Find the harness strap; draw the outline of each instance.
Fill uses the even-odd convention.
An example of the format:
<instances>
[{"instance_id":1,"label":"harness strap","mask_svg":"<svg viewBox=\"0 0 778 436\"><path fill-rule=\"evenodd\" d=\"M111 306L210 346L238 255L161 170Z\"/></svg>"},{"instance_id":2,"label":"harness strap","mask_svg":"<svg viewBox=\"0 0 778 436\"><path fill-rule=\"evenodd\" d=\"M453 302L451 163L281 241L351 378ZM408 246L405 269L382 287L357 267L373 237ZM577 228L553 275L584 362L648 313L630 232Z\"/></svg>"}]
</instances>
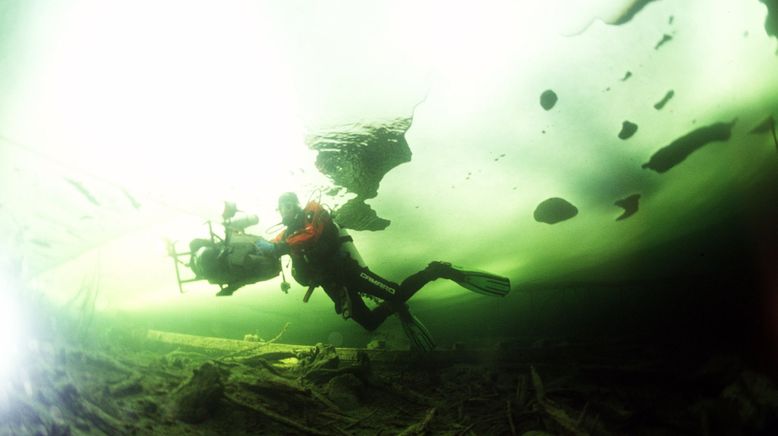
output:
<instances>
[{"instance_id":1,"label":"harness strap","mask_svg":"<svg viewBox=\"0 0 778 436\"><path fill-rule=\"evenodd\" d=\"M313 292L317 286L316 285L312 285L308 287L308 289L305 295L304 294L303 302L306 303L308 302Z\"/></svg>"}]
</instances>

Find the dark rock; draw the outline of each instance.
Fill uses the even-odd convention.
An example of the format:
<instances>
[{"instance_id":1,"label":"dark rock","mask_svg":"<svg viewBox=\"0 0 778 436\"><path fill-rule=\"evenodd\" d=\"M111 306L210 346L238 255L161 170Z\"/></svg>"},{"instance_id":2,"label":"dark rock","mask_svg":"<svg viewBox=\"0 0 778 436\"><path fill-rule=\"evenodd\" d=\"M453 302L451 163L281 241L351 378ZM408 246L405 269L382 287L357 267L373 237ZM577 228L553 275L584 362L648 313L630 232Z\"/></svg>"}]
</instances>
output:
<instances>
[{"instance_id":1,"label":"dark rock","mask_svg":"<svg viewBox=\"0 0 778 436\"><path fill-rule=\"evenodd\" d=\"M548 111L554 107L558 100L558 96L554 91L549 89L543 92L540 97L540 104L542 108Z\"/></svg>"},{"instance_id":2,"label":"dark rock","mask_svg":"<svg viewBox=\"0 0 778 436\"><path fill-rule=\"evenodd\" d=\"M121 382L113 386L110 390L111 395L115 397L120 397L137 394L142 392L143 388L138 378L133 378Z\"/></svg>"},{"instance_id":3,"label":"dark rock","mask_svg":"<svg viewBox=\"0 0 778 436\"><path fill-rule=\"evenodd\" d=\"M218 405L224 394L223 370L207 361L198 368L193 370L193 374L178 387L173 393L172 413L175 418L188 423L198 423L207 420L212 414Z\"/></svg>"},{"instance_id":4,"label":"dark rock","mask_svg":"<svg viewBox=\"0 0 778 436\"><path fill-rule=\"evenodd\" d=\"M617 206L622 207L625 211L615 220L622 220L627 218L631 216L637 212L638 208L639 200L641 196L640 194L633 194L617 201L613 203Z\"/></svg>"},{"instance_id":5,"label":"dark rock","mask_svg":"<svg viewBox=\"0 0 778 436\"><path fill-rule=\"evenodd\" d=\"M354 374L347 373L333 377L327 384L326 392L329 399L333 401L336 405L345 410L352 410L360 406L360 402L365 386L363 382Z\"/></svg>"},{"instance_id":6,"label":"dark rock","mask_svg":"<svg viewBox=\"0 0 778 436\"><path fill-rule=\"evenodd\" d=\"M537 207L533 215L536 221L550 224L554 224L571 218L577 215L578 209L573 205L567 201L561 198L554 197L543 201Z\"/></svg>"},{"instance_id":7,"label":"dark rock","mask_svg":"<svg viewBox=\"0 0 778 436\"><path fill-rule=\"evenodd\" d=\"M143 398L137 403L141 411L146 414L155 414L159 409L158 404L149 398Z\"/></svg>"},{"instance_id":8,"label":"dark rock","mask_svg":"<svg viewBox=\"0 0 778 436\"><path fill-rule=\"evenodd\" d=\"M674 90L669 90L662 99L658 102L654 104L654 108L658 110L661 110L666 104L674 95Z\"/></svg>"},{"instance_id":9,"label":"dark rock","mask_svg":"<svg viewBox=\"0 0 778 436\"><path fill-rule=\"evenodd\" d=\"M729 385L722 391L721 398L730 401L735 407L741 420L742 427L760 434L778 415L778 391L772 381L767 377L761 374L747 370L744 370L736 381Z\"/></svg>"},{"instance_id":10,"label":"dark rock","mask_svg":"<svg viewBox=\"0 0 778 436\"><path fill-rule=\"evenodd\" d=\"M624 121L621 130L618 135L619 139L625 140L633 136L636 132L638 128L638 125L629 121Z\"/></svg>"},{"instance_id":11,"label":"dark rock","mask_svg":"<svg viewBox=\"0 0 778 436\"><path fill-rule=\"evenodd\" d=\"M631 71L627 71L624 76L621 80L623 82L629 79L632 75Z\"/></svg>"},{"instance_id":12,"label":"dark rock","mask_svg":"<svg viewBox=\"0 0 778 436\"><path fill-rule=\"evenodd\" d=\"M729 139L731 135L731 130L734 124L734 120L732 123L717 123L697 129L677 139L670 144L662 148L653 154L647 163L643 164L641 168L646 168L651 169L659 173L663 173L680 163L693 152L711 142L718 141L725 141Z\"/></svg>"}]
</instances>

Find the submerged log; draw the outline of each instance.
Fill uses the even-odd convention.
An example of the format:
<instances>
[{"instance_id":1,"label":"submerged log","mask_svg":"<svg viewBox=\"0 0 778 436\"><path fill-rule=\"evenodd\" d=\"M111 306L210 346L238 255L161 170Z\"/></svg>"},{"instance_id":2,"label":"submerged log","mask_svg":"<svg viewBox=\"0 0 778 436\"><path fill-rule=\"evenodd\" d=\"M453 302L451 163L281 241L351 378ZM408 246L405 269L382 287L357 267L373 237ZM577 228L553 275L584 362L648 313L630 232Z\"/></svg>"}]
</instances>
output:
<instances>
[{"instance_id":1,"label":"submerged log","mask_svg":"<svg viewBox=\"0 0 778 436\"><path fill-rule=\"evenodd\" d=\"M606 343L558 344L551 343L543 346L506 343L497 348L487 349L468 348L442 349L421 353L400 349L379 349L336 347L335 352L341 363L359 363L361 355L365 356L371 364L392 366L405 364L417 367L432 367L449 366L455 364L496 364L502 367L520 367L529 371L529 363L542 361L549 365L555 363L567 365L570 356L578 356L583 364L594 364L602 360L597 353L603 349L612 350L614 346ZM253 359L276 360L308 354L315 345L309 344L290 344L249 341L192 335L154 330L148 330L147 339L160 342L211 351L221 351L234 354L237 360L245 362ZM639 350L633 343L620 344L619 353L634 353L636 361L648 366L644 358L639 357ZM621 364L620 368L626 368L626 364Z\"/></svg>"},{"instance_id":2,"label":"submerged log","mask_svg":"<svg viewBox=\"0 0 778 436\"><path fill-rule=\"evenodd\" d=\"M337 347L334 351L341 362L359 362L361 354L367 357L372 364L391 365L406 364L435 366L459 363L499 363L505 365L521 364L531 359L537 359L549 351L533 348L495 349L448 349L419 353L408 350L392 349L372 349ZM308 353L314 346L251 341L199 336L154 330L148 330L147 339L165 343L210 350L239 354L243 356L261 357L267 360L278 360Z\"/></svg>"}]
</instances>

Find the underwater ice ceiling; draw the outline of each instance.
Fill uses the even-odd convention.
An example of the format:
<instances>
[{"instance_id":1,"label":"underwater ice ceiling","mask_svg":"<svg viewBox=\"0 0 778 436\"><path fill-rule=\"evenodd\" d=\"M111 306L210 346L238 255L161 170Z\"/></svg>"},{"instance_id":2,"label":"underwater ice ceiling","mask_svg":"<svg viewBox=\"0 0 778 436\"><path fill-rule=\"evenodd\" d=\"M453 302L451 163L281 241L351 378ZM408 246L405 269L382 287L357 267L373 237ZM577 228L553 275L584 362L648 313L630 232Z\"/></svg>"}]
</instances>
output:
<instances>
[{"instance_id":1,"label":"underwater ice ceiling","mask_svg":"<svg viewBox=\"0 0 778 436\"><path fill-rule=\"evenodd\" d=\"M274 203L279 193L294 190L303 198L315 194L336 211L339 223L350 228L367 264L386 277L400 277L437 258L500 272L518 283L616 259L624 254L679 237L732 211L728 200L773 175L778 146L774 120L778 110L778 85L770 71L778 71L775 1L498 1L464 5L453 2L249 2L213 3L81 0L55 3L4 2L0 16L0 210L2 263L53 294L75 292L83 275L97 268L104 277L106 306L177 291L162 240L202 237L206 219L216 219L225 199L260 217L259 233L278 221Z\"/></svg>"}]
</instances>

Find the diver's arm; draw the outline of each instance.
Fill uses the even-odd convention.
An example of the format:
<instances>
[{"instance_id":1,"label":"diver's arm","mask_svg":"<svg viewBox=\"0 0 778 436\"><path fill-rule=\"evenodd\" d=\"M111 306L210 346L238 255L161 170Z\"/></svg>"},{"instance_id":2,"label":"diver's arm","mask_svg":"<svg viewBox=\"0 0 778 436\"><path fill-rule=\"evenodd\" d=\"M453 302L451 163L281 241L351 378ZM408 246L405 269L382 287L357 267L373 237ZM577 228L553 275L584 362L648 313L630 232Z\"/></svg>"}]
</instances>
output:
<instances>
[{"instance_id":1,"label":"diver's arm","mask_svg":"<svg viewBox=\"0 0 778 436\"><path fill-rule=\"evenodd\" d=\"M309 248L317 242L323 233L327 225L333 222L328 212L322 208L318 203L313 202L309 202L304 209L306 216L306 223L303 229L286 238L286 242L289 246L294 247Z\"/></svg>"},{"instance_id":2,"label":"diver's arm","mask_svg":"<svg viewBox=\"0 0 778 436\"><path fill-rule=\"evenodd\" d=\"M265 256L269 256L277 258L290 253L289 245L286 242L277 240L279 239L277 237L271 242L264 239L260 239L256 241L255 245L261 254Z\"/></svg>"},{"instance_id":3,"label":"diver's arm","mask_svg":"<svg viewBox=\"0 0 778 436\"><path fill-rule=\"evenodd\" d=\"M289 245L285 242L279 242L274 244L274 253L277 257L281 257L281 256L290 254L290 249Z\"/></svg>"},{"instance_id":4,"label":"diver's arm","mask_svg":"<svg viewBox=\"0 0 778 436\"><path fill-rule=\"evenodd\" d=\"M309 248L316 244L327 226L332 224L332 220L328 212L321 207L318 203L310 202L303 211L305 215L305 225L300 229L293 232L287 236L289 229L282 230L271 242L257 242L257 247L264 253L278 257L289 254L296 249L304 250Z\"/></svg>"}]
</instances>

